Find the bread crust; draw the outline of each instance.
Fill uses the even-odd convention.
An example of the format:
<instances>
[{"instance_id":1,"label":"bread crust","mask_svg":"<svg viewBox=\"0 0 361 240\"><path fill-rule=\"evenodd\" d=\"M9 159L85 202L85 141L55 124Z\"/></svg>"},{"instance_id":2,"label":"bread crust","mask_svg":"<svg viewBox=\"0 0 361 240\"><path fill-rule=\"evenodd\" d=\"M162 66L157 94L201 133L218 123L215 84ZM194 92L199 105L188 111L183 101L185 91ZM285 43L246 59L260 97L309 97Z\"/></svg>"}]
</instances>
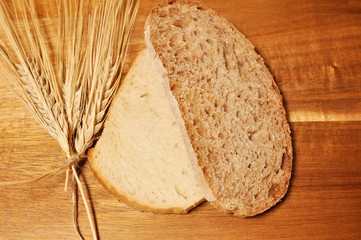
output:
<instances>
[{"instance_id":1,"label":"bread crust","mask_svg":"<svg viewBox=\"0 0 361 240\"><path fill-rule=\"evenodd\" d=\"M156 62L163 77L169 82L171 89L179 104L186 125L186 129L203 172L208 184L212 191L215 199L211 204L224 212L230 213L240 216L254 216L268 209L273 206L282 199L288 190L291 174L293 154L292 153L292 144L290 134L290 129L286 117L286 112L283 106L281 93L271 74L265 65L263 59L255 52L254 47L249 40L240 33L233 25L210 9L197 2L177 0L162 3L151 11L145 25L145 39L147 47ZM192 16L200 16L205 13L209 17L207 24L212 19L228 29L216 29L221 37L221 33L232 35L232 39L236 42L239 41L244 49L248 58L256 65L257 70L255 75L260 74L262 79L255 77L254 81L267 81L272 96L269 97L277 114L277 120L281 123L273 124L283 131L282 139L278 141L280 150L277 153L277 174L273 174L271 179L268 183L267 189L260 190L266 197L253 204L246 205L247 189L239 189L232 192L242 192L246 197L237 199L237 196L222 196L218 182L224 180L213 176L223 171L224 173L223 165L218 163L227 161L214 154L209 153L213 150L203 138L197 135L197 130L189 115L197 115L196 107L187 107L190 100L185 97L188 90L183 90L188 87L191 94L196 84L201 84L204 79L196 78L194 72L198 73L201 68L193 62L189 63L191 66L183 72L177 71L180 66L181 61L176 58L168 57L172 55L165 52L174 49L185 42L176 42L174 47L170 41L166 42L165 38L169 31L174 31L171 36L183 35L183 38L188 37L185 32L188 26L189 22L182 23L183 19L186 19L187 14L195 14ZM187 50L186 47L191 48L193 43L192 39L184 44L191 44L180 50ZM164 25L168 25L175 24L174 28L167 28L163 29ZM197 92L195 98L203 97L201 92ZM206 124L208 120L200 119L201 124ZM240 76L236 84L242 84L242 80ZM225 189L234 187L225 184ZM172 11L173 16L168 16L167 13ZM163 23L157 22L161 16ZM230 151L236 151L240 149L230 149ZM179 90L183 85L185 86L183 89ZM179 17L177 11L181 12ZM217 92L223 89L216 89ZM212 157L216 158L213 162ZM201 35L206 39L208 37ZM212 164L215 164L212 170ZM194 40L198 40L195 36ZM202 57L198 57L197 61ZM172 65L174 60L176 63ZM276 130L268 130L271 132ZM203 142L199 143L201 139ZM258 196L254 195L253 198Z\"/></svg>"}]
</instances>

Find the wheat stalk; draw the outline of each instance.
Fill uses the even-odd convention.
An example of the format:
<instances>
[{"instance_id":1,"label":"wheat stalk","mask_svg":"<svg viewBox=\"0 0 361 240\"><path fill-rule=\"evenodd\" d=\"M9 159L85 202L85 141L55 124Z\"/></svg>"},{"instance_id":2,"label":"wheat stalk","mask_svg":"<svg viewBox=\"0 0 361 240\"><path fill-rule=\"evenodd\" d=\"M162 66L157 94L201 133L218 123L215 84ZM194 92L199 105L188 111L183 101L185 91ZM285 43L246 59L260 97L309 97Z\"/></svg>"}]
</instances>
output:
<instances>
[{"instance_id":1,"label":"wheat stalk","mask_svg":"<svg viewBox=\"0 0 361 240\"><path fill-rule=\"evenodd\" d=\"M103 125L108 108L119 85L128 46L130 34L139 4L139 0L114 0L102 1L97 5L91 2L86 5L84 0L75 3L70 0L56 1L58 18L57 27L58 40L54 46L47 41L42 26L37 16L34 0L0 2L0 23L8 41L0 41L0 55L3 60L1 64L12 73L12 77L8 79L8 84L30 110L43 127L58 141L68 158L64 165L38 178L26 182L36 181L46 176L54 174L67 168L66 186L67 186L69 171L72 171L72 177L74 184L72 197L74 206L76 206L76 188L78 186L86 208L94 240L97 235L85 195L78 176L78 162L85 158L87 150L98 136ZM77 223L74 216L74 224L77 234L81 237Z\"/></svg>"}]
</instances>

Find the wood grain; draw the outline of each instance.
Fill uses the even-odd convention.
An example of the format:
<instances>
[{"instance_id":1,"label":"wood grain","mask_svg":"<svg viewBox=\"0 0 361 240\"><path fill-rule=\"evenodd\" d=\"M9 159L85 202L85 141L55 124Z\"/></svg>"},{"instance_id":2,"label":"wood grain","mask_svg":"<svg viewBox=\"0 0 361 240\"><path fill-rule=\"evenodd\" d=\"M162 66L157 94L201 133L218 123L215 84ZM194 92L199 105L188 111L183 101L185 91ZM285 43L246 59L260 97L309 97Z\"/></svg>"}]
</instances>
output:
<instances>
[{"instance_id":1,"label":"wood grain","mask_svg":"<svg viewBox=\"0 0 361 240\"><path fill-rule=\"evenodd\" d=\"M227 1L209 0L207 5L223 15L251 40L273 74L283 94L291 125L295 156L291 186L286 198L274 208L256 217L243 219L219 213L206 203L187 215L159 215L139 212L119 202L96 181L88 166L84 165L83 178L87 185L101 239L361 239L361 44L361 1L318 0L277 1L265 0L256 1L246 0L242 1L232 0ZM63 193L65 174L61 174L32 184L0 188L0 239L77 239L72 224L70 193ZM47 134L0 79L0 181L34 178L63 164L65 157L57 143ZM127 68L138 52L143 48L143 25L149 11L158 1L143 0L141 4L130 47ZM79 209L81 229L87 240L91 237L83 205L79 204ZM46 0L35 1L43 10L48 5ZM6 77L0 68L1 78Z\"/></svg>"}]
</instances>

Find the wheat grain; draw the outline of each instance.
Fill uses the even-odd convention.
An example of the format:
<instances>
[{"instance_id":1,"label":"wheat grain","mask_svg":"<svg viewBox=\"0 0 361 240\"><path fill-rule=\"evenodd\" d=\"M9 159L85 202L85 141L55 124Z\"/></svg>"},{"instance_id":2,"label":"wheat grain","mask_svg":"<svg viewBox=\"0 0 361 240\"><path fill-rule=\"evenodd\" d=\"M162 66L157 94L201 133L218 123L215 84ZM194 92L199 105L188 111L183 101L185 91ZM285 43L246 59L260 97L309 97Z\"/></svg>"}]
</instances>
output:
<instances>
[{"instance_id":1,"label":"wheat grain","mask_svg":"<svg viewBox=\"0 0 361 240\"><path fill-rule=\"evenodd\" d=\"M24 70L22 65L18 64L17 67L19 76L19 80L22 84L23 88L26 92L26 95L30 98L29 103L34 112L36 112L37 117L39 121L48 132L56 139L58 139L57 132L54 126L52 125L51 120L47 114L45 109L44 109L38 96L31 85L26 73L26 71Z\"/></svg>"}]
</instances>

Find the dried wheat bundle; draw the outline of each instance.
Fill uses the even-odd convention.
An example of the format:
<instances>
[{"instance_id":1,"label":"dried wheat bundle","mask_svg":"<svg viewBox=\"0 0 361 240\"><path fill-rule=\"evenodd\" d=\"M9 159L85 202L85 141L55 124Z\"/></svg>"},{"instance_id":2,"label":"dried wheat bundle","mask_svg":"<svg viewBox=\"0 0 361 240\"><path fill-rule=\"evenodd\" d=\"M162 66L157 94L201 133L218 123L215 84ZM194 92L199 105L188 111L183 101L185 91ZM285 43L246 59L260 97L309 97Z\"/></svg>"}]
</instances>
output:
<instances>
[{"instance_id":1,"label":"dried wheat bundle","mask_svg":"<svg viewBox=\"0 0 361 240\"><path fill-rule=\"evenodd\" d=\"M0 1L0 24L6 38L0 41L0 53L4 67L12 73L12 78L7 80L9 85L14 92L26 105L41 124L59 143L61 147L66 153L67 159L63 166L39 178L67 169L67 179L70 170L72 172L73 186L78 186L86 207L94 238L98 238L78 175L78 163L85 158L87 149L91 146L101 130L110 103L119 85L128 45L130 35L140 0L109 0L98 2L80 0L80 1L65 0L55 1L57 21L49 26L56 26L57 40L51 43L47 38L46 24L40 20L33 0L13 1ZM74 189L73 196L74 207L76 199ZM80 237L77 224L75 219L74 223Z\"/></svg>"}]
</instances>

